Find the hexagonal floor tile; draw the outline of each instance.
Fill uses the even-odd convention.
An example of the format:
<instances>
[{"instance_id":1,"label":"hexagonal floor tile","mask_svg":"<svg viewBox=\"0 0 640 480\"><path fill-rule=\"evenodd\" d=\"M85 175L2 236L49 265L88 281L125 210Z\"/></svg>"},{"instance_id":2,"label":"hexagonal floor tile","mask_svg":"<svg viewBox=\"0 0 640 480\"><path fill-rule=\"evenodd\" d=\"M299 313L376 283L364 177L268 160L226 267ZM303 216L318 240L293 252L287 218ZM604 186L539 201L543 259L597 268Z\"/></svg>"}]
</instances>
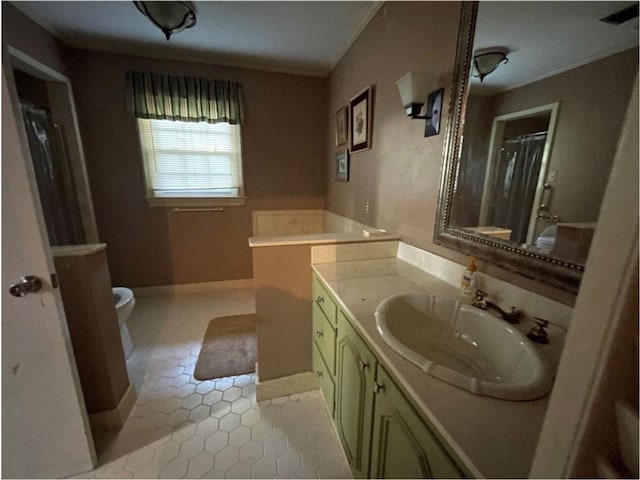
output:
<instances>
[{"instance_id":1,"label":"hexagonal floor tile","mask_svg":"<svg viewBox=\"0 0 640 480\"><path fill-rule=\"evenodd\" d=\"M258 459L262 457L263 453L263 444L254 440L250 440L239 448L239 461L244 464L249 465L253 465Z\"/></svg>"},{"instance_id":2,"label":"hexagonal floor tile","mask_svg":"<svg viewBox=\"0 0 640 480\"><path fill-rule=\"evenodd\" d=\"M192 409L201 404L203 399L203 395L196 393L192 393L192 394L183 399L182 406L182 407L186 409Z\"/></svg>"},{"instance_id":3,"label":"hexagonal floor tile","mask_svg":"<svg viewBox=\"0 0 640 480\"><path fill-rule=\"evenodd\" d=\"M223 431L230 432L240 425L240 415L233 413L229 413L219 419L219 429Z\"/></svg>"},{"instance_id":4,"label":"hexagonal floor tile","mask_svg":"<svg viewBox=\"0 0 640 480\"><path fill-rule=\"evenodd\" d=\"M222 400L222 398L223 392L216 390L212 390L204 395L203 402L203 403L211 406L217 403Z\"/></svg>"},{"instance_id":5,"label":"hexagonal floor tile","mask_svg":"<svg viewBox=\"0 0 640 480\"><path fill-rule=\"evenodd\" d=\"M261 442L263 442L273 435L273 427L268 421L262 420L251 428L252 432L252 439Z\"/></svg>"},{"instance_id":6,"label":"hexagonal floor tile","mask_svg":"<svg viewBox=\"0 0 640 480\"><path fill-rule=\"evenodd\" d=\"M211 407L207 405L199 405L191 410L189 416L189 420L193 422L198 422L205 419L209 417L211 409Z\"/></svg>"},{"instance_id":7,"label":"hexagonal floor tile","mask_svg":"<svg viewBox=\"0 0 640 480\"><path fill-rule=\"evenodd\" d=\"M225 471L229 469L235 465L238 461L238 449L234 447L226 446L215 455L214 468L217 470Z\"/></svg>"},{"instance_id":8,"label":"hexagonal floor tile","mask_svg":"<svg viewBox=\"0 0 640 480\"><path fill-rule=\"evenodd\" d=\"M274 478L278 472L275 458L263 457L255 463L252 467L252 478Z\"/></svg>"},{"instance_id":9,"label":"hexagonal floor tile","mask_svg":"<svg viewBox=\"0 0 640 480\"><path fill-rule=\"evenodd\" d=\"M213 433L218 429L218 419L210 417L202 421L197 424L196 434L202 436L206 438Z\"/></svg>"},{"instance_id":10,"label":"hexagonal floor tile","mask_svg":"<svg viewBox=\"0 0 640 480\"><path fill-rule=\"evenodd\" d=\"M205 450L206 450L212 453L216 453L221 450L228 445L228 433L219 430L208 436L205 440Z\"/></svg>"},{"instance_id":11,"label":"hexagonal floor tile","mask_svg":"<svg viewBox=\"0 0 640 480\"><path fill-rule=\"evenodd\" d=\"M262 417L260 411L256 409L251 409L241 414L241 424L250 427L254 426L262 420Z\"/></svg>"},{"instance_id":12,"label":"hexagonal floor tile","mask_svg":"<svg viewBox=\"0 0 640 480\"><path fill-rule=\"evenodd\" d=\"M232 402L236 400L241 397L242 392L240 388L231 386L223 392L223 400L227 401Z\"/></svg>"},{"instance_id":13,"label":"hexagonal floor tile","mask_svg":"<svg viewBox=\"0 0 640 480\"><path fill-rule=\"evenodd\" d=\"M199 478L203 475L208 472L213 468L214 461L215 455L207 451L203 451L189 460L189 463L186 474L187 478Z\"/></svg>"},{"instance_id":14,"label":"hexagonal floor tile","mask_svg":"<svg viewBox=\"0 0 640 480\"><path fill-rule=\"evenodd\" d=\"M215 389L223 392L227 390L229 388L233 386L233 377L224 377L226 378L221 378L216 380L216 382Z\"/></svg>"},{"instance_id":15,"label":"hexagonal floor tile","mask_svg":"<svg viewBox=\"0 0 640 480\"><path fill-rule=\"evenodd\" d=\"M242 426L237 426L234 430L230 432L229 441L229 445L237 447L240 447L246 443L251 439L251 431L248 427Z\"/></svg>"}]
</instances>

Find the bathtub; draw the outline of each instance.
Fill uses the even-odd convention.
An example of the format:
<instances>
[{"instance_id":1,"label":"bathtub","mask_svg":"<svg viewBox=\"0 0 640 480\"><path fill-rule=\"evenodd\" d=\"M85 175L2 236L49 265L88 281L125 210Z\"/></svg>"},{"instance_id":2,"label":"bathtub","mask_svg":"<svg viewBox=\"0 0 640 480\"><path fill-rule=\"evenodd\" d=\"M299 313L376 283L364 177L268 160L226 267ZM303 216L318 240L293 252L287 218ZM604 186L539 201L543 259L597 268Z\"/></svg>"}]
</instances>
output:
<instances>
[{"instance_id":1,"label":"bathtub","mask_svg":"<svg viewBox=\"0 0 640 480\"><path fill-rule=\"evenodd\" d=\"M336 214L326 210L266 210L253 212L253 219L252 237L248 240L251 247L302 244L307 243L311 244L340 243L366 241L378 241L392 237L399 238L385 232ZM363 234L366 230L368 235Z\"/></svg>"}]
</instances>

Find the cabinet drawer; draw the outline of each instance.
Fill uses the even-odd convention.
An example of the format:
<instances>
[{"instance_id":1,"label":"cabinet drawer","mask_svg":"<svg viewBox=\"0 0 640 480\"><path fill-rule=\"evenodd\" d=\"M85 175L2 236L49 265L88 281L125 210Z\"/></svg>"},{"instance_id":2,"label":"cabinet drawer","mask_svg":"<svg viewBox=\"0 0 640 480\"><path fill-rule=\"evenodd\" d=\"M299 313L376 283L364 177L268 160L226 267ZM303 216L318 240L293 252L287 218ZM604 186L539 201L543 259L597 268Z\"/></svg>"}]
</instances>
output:
<instances>
[{"instance_id":1,"label":"cabinet drawer","mask_svg":"<svg viewBox=\"0 0 640 480\"><path fill-rule=\"evenodd\" d=\"M313 280L313 298L314 304L318 306L324 313L333 326L336 324L337 305L331 296L327 291L321 281L314 275Z\"/></svg>"},{"instance_id":2,"label":"cabinet drawer","mask_svg":"<svg viewBox=\"0 0 640 480\"><path fill-rule=\"evenodd\" d=\"M335 390L334 381L319 351L317 344L314 341L312 351L312 358L313 370L328 407L331 417L334 418L334 409L335 401L334 392Z\"/></svg>"},{"instance_id":3,"label":"cabinet drawer","mask_svg":"<svg viewBox=\"0 0 640 480\"><path fill-rule=\"evenodd\" d=\"M318 305L314 301L313 308L313 329L312 334L314 341L318 348L332 376L335 376L335 352L336 332Z\"/></svg>"}]
</instances>

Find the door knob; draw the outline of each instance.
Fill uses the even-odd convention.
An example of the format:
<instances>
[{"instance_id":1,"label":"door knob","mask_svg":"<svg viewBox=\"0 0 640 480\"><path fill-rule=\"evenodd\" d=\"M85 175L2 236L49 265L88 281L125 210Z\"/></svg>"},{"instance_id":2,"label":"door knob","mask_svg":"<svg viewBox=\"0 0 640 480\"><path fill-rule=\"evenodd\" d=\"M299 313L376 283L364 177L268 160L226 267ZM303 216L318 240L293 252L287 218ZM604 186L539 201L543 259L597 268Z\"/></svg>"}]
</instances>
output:
<instances>
[{"instance_id":1,"label":"door knob","mask_svg":"<svg viewBox=\"0 0 640 480\"><path fill-rule=\"evenodd\" d=\"M29 276L20 277L20 281L10 286L9 291L10 294L16 297L23 297L30 293L34 293L39 291L43 287L41 279L36 276L29 275Z\"/></svg>"}]
</instances>

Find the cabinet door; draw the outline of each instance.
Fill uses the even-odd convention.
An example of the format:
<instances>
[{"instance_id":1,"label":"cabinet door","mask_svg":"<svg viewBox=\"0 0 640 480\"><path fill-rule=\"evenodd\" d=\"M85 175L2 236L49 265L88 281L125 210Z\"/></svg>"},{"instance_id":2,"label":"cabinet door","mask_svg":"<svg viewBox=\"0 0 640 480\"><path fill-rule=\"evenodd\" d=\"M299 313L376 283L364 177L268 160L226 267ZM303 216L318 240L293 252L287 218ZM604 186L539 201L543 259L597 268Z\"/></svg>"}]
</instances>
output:
<instances>
[{"instance_id":1,"label":"cabinet door","mask_svg":"<svg viewBox=\"0 0 640 480\"><path fill-rule=\"evenodd\" d=\"M383 368L379 365L376 382L379 386L375 398L374 422L371 455L371 478L463 478L462 474L431 432Z\"/></svg>"},{"instance_id":2,"label":"cabinet door","mask_svg":"<svg viewBox=\"0 0 640 480\"><path fill-rule=\"evenodd\" d=\"M334 419L334 411L335 407L334 394L335 390L334 386L334 382L328 368L325 363L316 343L314 343L312 349L312 358L313 370L320 388L325 399L330 416Z\"/></svg>"},{"instance_id":3,"label":"cabinet door","mask_svg":"<svg viewBox=\"0 0 640 480\"><path fill-rule=\"evenodd\" d=\"M342 313L338 312L338 319L336 395L336 426L354 478L369 478L369 457L371 434L371 422L373 410L373 384L375 364L375 358Z\"/></svg>"}]
</instances>

